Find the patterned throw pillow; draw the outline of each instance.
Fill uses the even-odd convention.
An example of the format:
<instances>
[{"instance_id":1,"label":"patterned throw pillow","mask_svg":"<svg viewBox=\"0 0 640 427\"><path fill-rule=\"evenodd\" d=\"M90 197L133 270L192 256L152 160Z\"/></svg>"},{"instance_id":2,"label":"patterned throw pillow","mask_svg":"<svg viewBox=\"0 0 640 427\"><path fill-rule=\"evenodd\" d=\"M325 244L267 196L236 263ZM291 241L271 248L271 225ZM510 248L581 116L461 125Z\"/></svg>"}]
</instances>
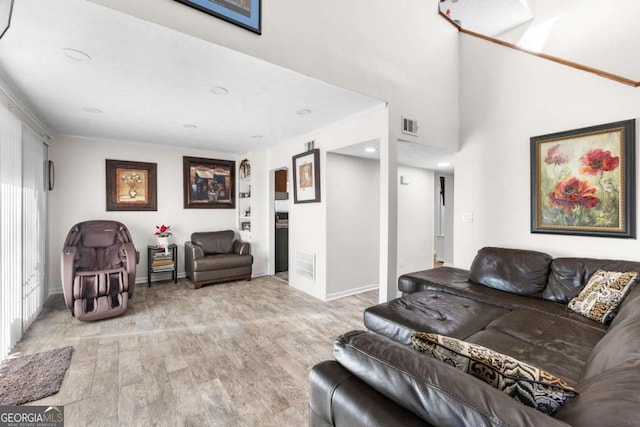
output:
<instances>
[{"instance_id":1,"label":"patterned throw pillow","mask_svg":"<svg viewBox=\"0 0 640 427\"><path fill-rule=\"evenodd\" d=\"M484 347L441 335L422 332L417 332L411 335L414 348L479 379L500 390L516 400L551 416L563 405L579 394L562 380L545 371Z\"/></svg>"},{"instance_id":2,"label":"patterned throw pillow","mask_svg":"<svg viewBox=\"0 0 640 427\"><path fill-rule=\"evenodd\" d=\"M608 324L617 313L621 303L637 282L638 274L634 272L610 272L599 269L592 275L587 284L579 294L569 302L568 308L586 317L604 324Z\"/></svg>"}]
</instances>

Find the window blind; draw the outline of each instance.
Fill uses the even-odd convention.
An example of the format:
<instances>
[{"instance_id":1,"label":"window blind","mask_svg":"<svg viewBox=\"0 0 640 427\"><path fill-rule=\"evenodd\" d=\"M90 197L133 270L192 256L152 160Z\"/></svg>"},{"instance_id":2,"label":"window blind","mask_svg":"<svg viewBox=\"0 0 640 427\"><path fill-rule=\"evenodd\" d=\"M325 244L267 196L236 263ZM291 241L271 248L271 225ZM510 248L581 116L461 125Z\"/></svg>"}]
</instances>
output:
<instances>
[{"instance_id":1,"label":"window blind","mask_svg":"<svg viewBox=\"0 0 640 427\"><path fill-rule=\"evenodd\" d=\"M41 310L46 289L46 201L44 165L47 158L47 148L35 133L25 126L5 106L0 106L0 361L8 355Z\"/></svg>"},{"instance_id":2,"label":"window blind","mask_svg":"<svg viewBox=\"0 0 640 427\"><path fill-rule=\"evenodd\" d=\"M23 251L22 255L23 265L22 288L23 293L22 332L26 331L31 325L39 313L45 298L44 292L45 288L44 283L46 272L46 247L45 243L46 229L46 192L48 184L48 173L45 176L45 167L48 172L47 147L33 130L23 124L22 129L22 146L23 150L22 175L22 241Z\"/></svg>"},{"instance_id":3,"label":"window blind","mask_svg":"<svg viewBox=\"0 0 640 427\"><path fill-rule=\"evenodd\" d=\"M22 266L21 262L22 254L22 161L21 122L5 108L1 107L0 112L0 262L1 287L0 292L0 316L1 338L0 359L4 359L11 349L21 336L22 330L21 313L22 285L21 280Z\"/></svg>"}]
</instances>

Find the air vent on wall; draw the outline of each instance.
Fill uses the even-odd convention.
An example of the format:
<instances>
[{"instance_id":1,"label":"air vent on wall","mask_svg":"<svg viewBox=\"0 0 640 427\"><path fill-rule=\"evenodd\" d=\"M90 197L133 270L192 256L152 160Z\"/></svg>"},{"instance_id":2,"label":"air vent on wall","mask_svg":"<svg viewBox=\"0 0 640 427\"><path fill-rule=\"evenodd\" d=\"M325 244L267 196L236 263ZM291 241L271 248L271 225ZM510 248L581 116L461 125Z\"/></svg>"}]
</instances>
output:
<instances>
[{"instance_id":1,"label":"air vent on wall","mask_svg":"<svg viewBox=\"0 0 640 427\"><path fill-rule=\"evenodd\" d=\"M302 251L298 251L296 261L296 273L301 276L315 282L315 253L311 252Z\"/></svg>"},{"instance_id":2,"label":"air vent on wall","mask_svg":"<svg viewBox=\"0 0 640 427\"><path fill-rule=\"evenodd\" d=\"M404 116L402 116L402 133L403 133L416 136L418 135L418 123L416 120L408 118Z\"/></svg>"}]
</instances>

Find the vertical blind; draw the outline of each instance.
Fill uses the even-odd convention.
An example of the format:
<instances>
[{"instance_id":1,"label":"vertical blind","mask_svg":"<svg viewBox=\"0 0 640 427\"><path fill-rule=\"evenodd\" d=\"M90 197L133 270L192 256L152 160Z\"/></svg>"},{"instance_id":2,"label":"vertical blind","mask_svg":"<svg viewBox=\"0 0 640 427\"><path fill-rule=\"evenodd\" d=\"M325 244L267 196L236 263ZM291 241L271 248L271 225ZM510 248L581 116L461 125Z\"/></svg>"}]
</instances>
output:
<instances>
[{"instance_id":1,"label":"vertical blind","mask_svg":"<svg viewBox=\"0 0 640 427\"><path fill-rule=\"evenodd\" d=\"M39 313L45 298L45 293L46 257L45 233L46 227L46 186L48 186L48 172L45 179L45 163L48 167L46 146L35 132L23 124L22 129L23 154L22 169L22 230L23 250L22 254L23 266L22 286L23 292L22 331L24 332L33 322Z\"/></svg>"},{"instance_id":2,"label":"vertical blind","mask_svg":"<svg viewBox=\"0 0 640 427\"><path fill-rule=\"evenodd\" d=\"M0 360L5 358L40 311L44 300L46 269L46 201L44 165L47 155L46 148L34 132L27 128L4 106L0 106Z\"/></svg>"}]
</instances>

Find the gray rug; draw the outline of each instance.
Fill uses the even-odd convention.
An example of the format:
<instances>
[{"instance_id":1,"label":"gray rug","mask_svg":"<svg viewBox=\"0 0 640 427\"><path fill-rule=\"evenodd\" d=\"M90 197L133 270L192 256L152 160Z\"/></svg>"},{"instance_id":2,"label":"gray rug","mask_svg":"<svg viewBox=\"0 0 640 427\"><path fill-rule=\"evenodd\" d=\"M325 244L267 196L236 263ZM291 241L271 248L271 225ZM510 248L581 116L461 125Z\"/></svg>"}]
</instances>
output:
<instances>
[{"instance_id":1,"label":"gray rug","mask_svg":"<svg viewBox=\"0 0 640 427\"><path fill-rule=\"evenodd\" d=\"M17 358L4 360L0 365L0 405L17 405L37 400L57 393L61 386L66 371L69 367L74 347L68 346L36 354L22 356Z\"/></svg>"}]
</instances>

